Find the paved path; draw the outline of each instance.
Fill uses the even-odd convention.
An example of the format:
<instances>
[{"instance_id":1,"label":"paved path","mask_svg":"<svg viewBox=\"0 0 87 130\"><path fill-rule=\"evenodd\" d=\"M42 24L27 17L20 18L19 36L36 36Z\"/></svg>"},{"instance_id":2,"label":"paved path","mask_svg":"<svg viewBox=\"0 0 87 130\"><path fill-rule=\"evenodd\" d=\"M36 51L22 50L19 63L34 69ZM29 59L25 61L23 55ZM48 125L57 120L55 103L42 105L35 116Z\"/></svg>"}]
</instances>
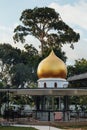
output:
<instances>
[{"instance_id":1,"label":"paved path","mask_svg":"<svg viewBox=\"0 0 87 130\"><path fill-rule=\"evenodd\" d=\"M63 129L57 128L49 126L44 126L32 125L21 125L17 124L19 125L11 125L14 126L27 127L33 127L39 130L65 130Z\"/></svg>"}]
</instances>

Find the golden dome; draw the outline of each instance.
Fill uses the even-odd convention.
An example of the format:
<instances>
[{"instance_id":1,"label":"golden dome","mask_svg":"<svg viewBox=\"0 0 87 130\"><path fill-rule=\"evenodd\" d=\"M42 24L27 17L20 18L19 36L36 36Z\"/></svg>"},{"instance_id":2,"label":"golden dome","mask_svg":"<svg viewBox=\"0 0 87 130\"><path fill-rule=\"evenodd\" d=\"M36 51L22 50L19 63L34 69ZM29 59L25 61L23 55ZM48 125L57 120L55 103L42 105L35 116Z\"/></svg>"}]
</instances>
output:
<instances>
[{"instance_id":1,"label":"golden dome","mask_svg":"<svg viewBox=\"0 0 87 130\"><path fill-rule=\"evenodd\" d=\"M56 56L53 51L52 51L48 57L47 57L39 63L37 71L37 74L39 78L66 78L67 74L67 70L66 66L63 61Z\"/></svg>"}]
</instances>

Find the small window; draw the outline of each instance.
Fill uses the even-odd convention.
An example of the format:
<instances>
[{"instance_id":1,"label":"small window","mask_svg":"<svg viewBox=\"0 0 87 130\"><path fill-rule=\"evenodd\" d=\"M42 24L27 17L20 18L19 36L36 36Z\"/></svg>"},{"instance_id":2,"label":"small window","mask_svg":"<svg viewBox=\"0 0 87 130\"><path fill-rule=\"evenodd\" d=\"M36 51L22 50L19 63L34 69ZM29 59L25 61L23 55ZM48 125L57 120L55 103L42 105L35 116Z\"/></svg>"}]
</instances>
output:
<instances>
[{"instance_id":1,"label":"small window","mask_svg":"<svg viewBox=\"0 0 87 130\"><path fill-rule=\"evenodd\" d=\"M57 83L55 81L54 86L56 89L57 87Z\"/></svg>"},{"instance_id":2,"label":"small window","mask_svg":"<svg viewBox=\"0 0 87 130\"><path fill-rule=\"evenodd\" d=\"M47 86L45 82L44 84L44 88L48 87Z\"/></svg>"}]
</instances>

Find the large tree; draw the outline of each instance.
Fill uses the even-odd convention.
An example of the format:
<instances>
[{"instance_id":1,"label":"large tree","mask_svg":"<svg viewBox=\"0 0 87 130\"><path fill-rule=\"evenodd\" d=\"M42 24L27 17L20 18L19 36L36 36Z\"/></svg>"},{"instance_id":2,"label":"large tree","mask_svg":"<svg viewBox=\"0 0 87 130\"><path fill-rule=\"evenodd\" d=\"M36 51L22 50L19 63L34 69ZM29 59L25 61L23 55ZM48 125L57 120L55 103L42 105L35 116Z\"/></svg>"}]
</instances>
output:
<instances>
[{"instance_id":1,"label":"large tree","mask_svg":"<svg viewBox=\"0 0 87 130\"><path fill-rule=\"evenodd\" d=\"M14 30L14 34L13 38L15 42L17 42L21 41L22 43L25 42L25 36L31 35L38 39L41 43L41 47L42 55L45 47L57 48L61 48L62 45L68 43L69 43L71 47L73 47L73 43L78 41L80 37L78 33L77 33L62 20L59 14L54 9L46 7L38 8L37 7L33 9L27 9L23 11L21 15L20 20L22 23L22 25L18 25Z\"/></svg>"},{"instance_id":2,"label":"large tree","mask_svg":"<svg viewBox=\"0 0 87 130\"><path fill-rule=\"evenodd\" d=\"M36 73L37 67L39 61L39 57L37 49L35 48L31 45L25 45L24 50L21 50L13 47L9 44L0 44L0 88L16 88L33 87L37 87L36 81L37 83L37 77ZM19 97L15 97L13 98L10 93L9 96L9 101L13 103L13 102L18 103L26 103L24 102L31 104L31 103L33 99L29 96L25 96L25 98L21 96L19 99ZM8 102L8 93L0 92L0 97L1 95L0 102L0 107L3 102Z\"/></svg>"}]
</instances>

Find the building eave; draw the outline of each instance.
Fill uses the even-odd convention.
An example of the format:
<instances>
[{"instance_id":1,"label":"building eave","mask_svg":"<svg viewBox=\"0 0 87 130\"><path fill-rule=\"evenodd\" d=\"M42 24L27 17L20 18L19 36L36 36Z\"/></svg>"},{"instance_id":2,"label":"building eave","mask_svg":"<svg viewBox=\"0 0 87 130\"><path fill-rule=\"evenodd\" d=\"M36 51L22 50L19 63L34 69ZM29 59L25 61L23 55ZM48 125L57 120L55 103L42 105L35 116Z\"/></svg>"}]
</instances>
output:
<instances>
[{"instance_id":1,"label":"building eave","mask_svg":"<svg viewBox=\"0 0 87 130\"><path fill-rule=\"evenodd\" d=\"M0 89L0 92L9 92L14 94L15 95L26 95L37 96L35 95L40 96L44 95L51 96L49 95L54 96L67 96L65 95L70 96L74 96L87 95L87 89L85 88L80 89L82 88L78 89L74 88L56 88L58 89L46 88L47 89L43 88L38 88L36 89Z\"/></svg>"}]
</instances>

